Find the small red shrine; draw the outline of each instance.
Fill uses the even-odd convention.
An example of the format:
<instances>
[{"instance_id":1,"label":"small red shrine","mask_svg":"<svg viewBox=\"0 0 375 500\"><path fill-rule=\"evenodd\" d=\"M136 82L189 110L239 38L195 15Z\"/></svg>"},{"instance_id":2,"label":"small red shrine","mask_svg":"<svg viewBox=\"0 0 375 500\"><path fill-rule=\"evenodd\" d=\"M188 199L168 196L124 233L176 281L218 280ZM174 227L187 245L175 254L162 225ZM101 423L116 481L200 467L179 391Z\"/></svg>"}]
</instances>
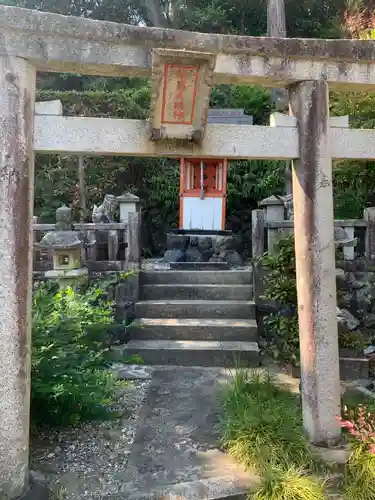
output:
<instances>
[{"instance_id":1,"label":"small red shrine","mask_svg":"<svg viewBox=\"0 0 375 500\"><path fill-rule=\"evenodd\" d=\"M208 110L216 58L214 54L193 51L162 49L152 49L152 94L149 124L149 136L152 141L163 142L174 140L184 141L184 147L192 150L191 146L199 144L203 141L207 124L252 124L252 117L246 116L243 110ZM225 229L227 174L227 159L214 158L210 159L183 157L180 161L180 209L179 230L221 231Z\"/></svg>"},{"instance_id":2,"label":"small red shrine","mask_svg":"<svg viewBox=\"0 0 375 500\"><path fill-rule=\"evenodd\" d=\"M179 228L186 230L196 229L205 230L225 230L225 224L226 195L227 175L227 159L220 159L181 158L180 163L180 207Z\"/></svg>"}]
</instances>

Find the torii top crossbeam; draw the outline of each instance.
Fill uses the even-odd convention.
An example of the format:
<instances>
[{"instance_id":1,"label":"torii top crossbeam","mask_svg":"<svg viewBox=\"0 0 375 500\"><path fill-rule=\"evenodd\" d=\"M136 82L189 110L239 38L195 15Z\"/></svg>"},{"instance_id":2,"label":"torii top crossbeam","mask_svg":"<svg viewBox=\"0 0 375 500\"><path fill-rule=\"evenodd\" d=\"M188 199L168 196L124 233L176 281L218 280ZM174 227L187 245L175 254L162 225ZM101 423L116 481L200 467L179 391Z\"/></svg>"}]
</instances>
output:
<instances>
[{"instance_id":1,"label":"torii top crossbeam","mask_svg":"<svg viewBox=\"0 0 375 500\"><path fill-rule=\"evenodd\" d=\"M133 75L146 76L151 74L152 62L151 49L168 49L204 52L217 56L213 75L214 83L253 83L270 87L284 87L300 80L322 79L333 85L348 85L361 88L375 86L375 43L371 41L349 40L282 39L198 33L127 25L110 22L91 20L6 6L0 6L0 53L29 59L39 70L115 76Z\"/></svg>"}]
</instances>

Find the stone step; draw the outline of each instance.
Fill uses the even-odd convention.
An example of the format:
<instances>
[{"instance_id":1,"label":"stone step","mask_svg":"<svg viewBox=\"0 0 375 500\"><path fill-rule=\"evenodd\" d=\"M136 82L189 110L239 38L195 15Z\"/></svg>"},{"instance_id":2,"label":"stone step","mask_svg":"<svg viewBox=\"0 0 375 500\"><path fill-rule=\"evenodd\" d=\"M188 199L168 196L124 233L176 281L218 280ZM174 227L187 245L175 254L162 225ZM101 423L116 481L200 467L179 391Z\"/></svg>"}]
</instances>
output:
<instances>
[{"instance_id":1,"label":"stone step","mask_svg":"<svg viewBox=\"0 0 375 500\"><path fill-rule=\"evenodd\" d=\"M256 320L216 319L178 319L142 318L133 322L130 328L130 338L140 340L154 339L167 340L202 340L231 341L257 341L258 337Z\"/></svg>"},{"instance_id":2,"label":"stone step","mask_svg":"<svg viewBox=\"0 0 375 500\"><path fill-rule=\"evenodd\" d=\"M140 274L140 281L141 285L156 284L228 284L243 284L252 285L252 271L230 270L225 271L211 270L208 271L204 270L190 271L182 270L163 270L161 271L142 271Z\"/></svg>"},{"instance_id":3,"label":"stone step","mask_svg":"<svg viewBox=\"0 0 375 500\"><path fill-rule=\"evenodd\" d=\"M145 364L156 365L201 366L236 367L237 366L259 366L259 348L256 342L185 341L169 340L130 340L129 343L119 347L117 346L112 349L113 358L119 361L129 356L138 355L142 358Z\"/></svg>"},{"instance_id":4,"label":"stone step","mask_svg":"<svg viewBox=\"0 0 375 500\"><path fill-rule=\"evenodd\" d=\"M141 289L141 296L142 300L194 300L198 299L207 300L251 300L253 297L253 290L252 285L224 284L151 284L149 285L143 285Z\"/></svg>"},{"instance_id":5,"label":"stone step","mask_svg":"<svg viewBox=\"0 0 375 500\"><path fill-rule=\"evenodd\" d=\"M253 301L201 300L174 300L160 301L140 301L135 304L135 312L136 318L181 318L226 319L231 318L240 319L255 319L255 305Z\"/></svg>"}]
</instances>

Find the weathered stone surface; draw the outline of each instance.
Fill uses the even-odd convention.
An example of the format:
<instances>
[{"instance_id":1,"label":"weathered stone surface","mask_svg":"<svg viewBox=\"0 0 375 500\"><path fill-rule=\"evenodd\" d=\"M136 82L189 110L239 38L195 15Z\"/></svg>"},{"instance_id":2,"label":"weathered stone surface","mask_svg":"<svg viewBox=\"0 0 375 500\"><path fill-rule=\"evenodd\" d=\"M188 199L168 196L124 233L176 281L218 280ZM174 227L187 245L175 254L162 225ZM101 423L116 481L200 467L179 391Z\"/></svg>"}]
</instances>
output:
<instances>
[{"instance_id":1,"label":"weathered stone surface","mask_svg":"<svg viewBox=\"0 0 375 500\"><path fill-rule=\"evenodd\" d=\"M188 262L200 262L204 261L203 255L202 254L199 250L197 246L191 246L193 247L188 247L185 252L185 261Z\"/></svg>"},{"instance_id":2,"label":"weathered stone surface","mask_svg":"<svg viewBox=\"0 0 375 500\"><path fill-rule=\"evenodd\" d=\"M197 245L199 250L202 252L209 250L211 250L211 254L212 252L212 239L211 237L201 236L203 237L198 237L198 243Z\"/></svg>"},{"instance_id":3,"label":"weathered stone surface","mask_svg":"<svg viewBox=\"0 0 375 500\"><path fill-rule=\"evenodd\" d=\"M211 479L220 476L226 476L229 482L233 476L241 477L244 482L252 477L232 459L220 450L218 426L221 414L220 400L217 396L220 390L220 385L231 379L229 373L219 369L176 367L163 366L155 369L133 447L128 462L128 469L123 479L123 497L130 498L158 498L156 490L168 491L171 486L187 482ZM208 498L204 492L187 498ZM217 492L209 498L221 498ZM185 499L186 490L183 494Z\"/></svg>"},{"instance_id":4,"label":"weathered stone surface","mask_svg":"<svg viewBox=\"0 0 375 500\"><path fill-rule=\"evenodd\" d=\"M239 253L235 250L227 250L219 254L219 260L226 262L231 266L236 267L236 266L240 266L244 263Z\"/></svg>"},{"instance_id":5,"label":"weathered stone surface","mask_svg":"<svg viewBox=\"0 0 375 500\"><path fill-rule=\"evenodd\" d=\"M360 323L360 321L356 318L348 311L345 309L341 309L337 308L337 313L338 329L339 333L342 333L352 331L359 327Z\"/></svg>"},{"instance_id":6,"label":"weathered stone surface","mask_svg":"<svg viewBox=\"0 0 375 500\"><path fill-rule=\"evenodd\" d=\"M0 55L0 177L0 308L2 315L0 326L0 362L1 372L0 395L0 491L4 498L14 498L22 494L26 487L28 478L30 377L31 325L32 263L32 227L34 179L33 127L35 92L35 70L26 60Z\"/></svg>"},{"instance_id":7,"label":"weathered stone surface","mask_svg":"<svg viewBox=\"0 0 375 500\"><path fill-rule=\"evenodd\" d=\"M333 210L332 175L330 148L328 85L324 80L302 82L290 88L290 112L298 118L300 158L293 162L293 192L297 290L300 339L303 420L305 429L312 443L316 445L331 445L340 438L341 430L336 417L340 411L340 386L338 340L336 308L335 260Z\"/></svg>"},{"instance_id":8,"label":"weathered stone surface","mask_svg":"<svg viewBox=\"0 0 375 500\"><path fill-rule=\"evenodd\" d=\"M223 251L233 249L235 248L234 237L232 236L219 236L214 240L213 244L214 252L218 254Z\"/></svg>"},{"instance_id":9,"label":"weathered stone surface","mask_svg":"<svg viewBox=\"0 0 375 500\"><path fill-rule=\"evenodd\" d=\"M181 262L185 260L185 252L179 249L174 249L176 250L167 250L164 255L163 260L166 262Z\"/></svg>"},{"instance_id":10,"label":"weathered stone surface","mask_svg":"<svg viewBox=\"0 0 375 500\"><path fill-rule=\"evenodd\" d=\"M126 365L118 369L116 367L117 378L120 380L146 380L151 379L154 370L151 366L135 365Z\"/></svg>"},{"instance_id":11,"label":"weathered stone surface","mask_svg":"<svg viewBox=\"0 0 375 500\"><path fill-rule=\"evenodd\" d=\"M234 80L244 83L261 83L273 87L282 86L306 79L322 79L331 83L367 85L375 82L375 69L373 63L375 50L370 41L358 40L325 40L261 38L185 32L158 28L148 28L65 16L2 6L0 10L0 27L3 37L3 53L32 59L40 70L50 70L119 76L134 74L145 76L151 73L151 49L156 48L198 51L218 54L214 75L215 83L230 83Z\"/></svg>"},{"instance_id":12,"label":"weathered stone surface","mask_svg":"<svg viewBox=\"0 0 375 500\"><path fill-rule=\"evenodd\" d=\"M178 249L181 250L185 250L187 247L189 243L189 236L180 234L171 233L167 233L166 237L166 241L167 249L172 250Z\"/></svg>"}]
</instances>

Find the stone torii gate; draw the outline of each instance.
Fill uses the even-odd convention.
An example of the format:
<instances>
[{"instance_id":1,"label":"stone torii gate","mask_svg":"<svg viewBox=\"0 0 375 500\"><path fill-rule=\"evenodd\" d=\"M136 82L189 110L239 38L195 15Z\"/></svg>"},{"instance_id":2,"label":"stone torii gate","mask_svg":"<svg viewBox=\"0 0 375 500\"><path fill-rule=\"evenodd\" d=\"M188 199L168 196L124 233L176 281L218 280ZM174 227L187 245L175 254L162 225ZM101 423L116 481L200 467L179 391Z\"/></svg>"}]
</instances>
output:
<instances>
[{"instance_id":1,"label":"stone torii gate","mask_svg":"<svg viewBox=\"0 0 375 500\"><path fill-rule=\"evenodd\" d=\"M124 25L1 6L0 11L0 307L2 314L0 334L0 493L14 499L26 490L28 474L31 322L32 226L34 188L34 153L105 154L179 157L184 156L293 160L294 222L295 226L304 426L312 442L328 445L339 438L340 430L335 418L340 407L333 228L332 159L375 159L375 131L332 127L329 117L328 86L371 91L375 85L375 47L372 41L344 40L313 40L245 37L196 33ZM153 91L150 121L64 117L58 114L34 115L36 70L111 76L149 76L152 80ZM276 88L289 88L291 119L283 125L267 126L205 124L211 85L223 83L255 84Z\"/></svg>"}]
</instances>

